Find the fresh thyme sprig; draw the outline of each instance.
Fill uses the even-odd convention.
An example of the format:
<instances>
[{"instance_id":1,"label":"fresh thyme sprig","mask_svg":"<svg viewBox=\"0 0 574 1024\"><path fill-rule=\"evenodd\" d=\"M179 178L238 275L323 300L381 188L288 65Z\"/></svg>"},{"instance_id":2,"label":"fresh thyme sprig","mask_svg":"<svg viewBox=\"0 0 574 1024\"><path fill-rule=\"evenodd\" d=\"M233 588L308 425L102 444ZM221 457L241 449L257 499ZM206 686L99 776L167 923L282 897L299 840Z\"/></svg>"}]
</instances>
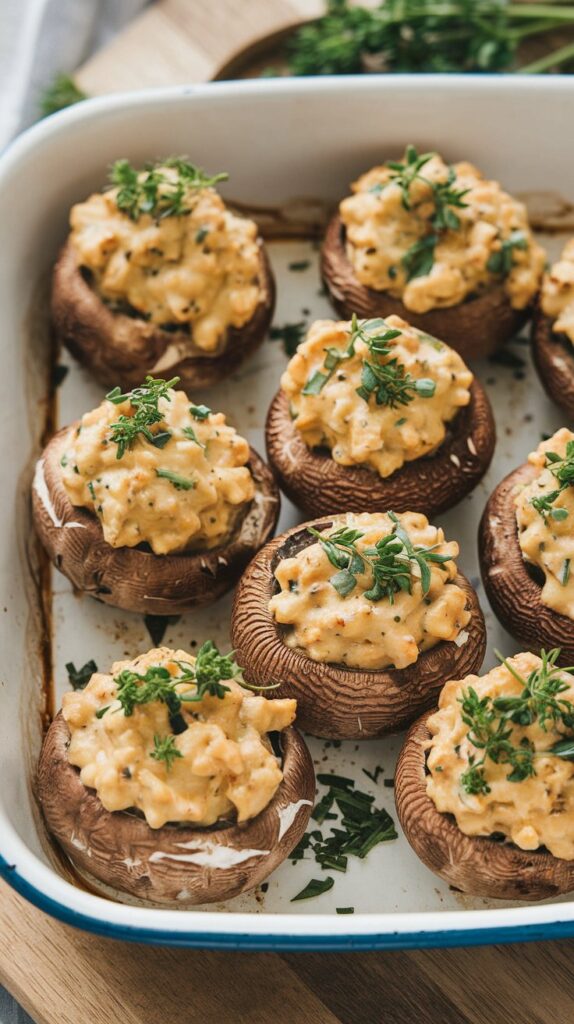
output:
<instances>
[{"instance_id":1,"label":"fresh thyme sprig","mask_svg":"<svg viewBox=\"0 0 574 1024\"><path fill-rule=\"evenodd\" d=\"M347 348L343 350L333 346L327 347L323 370L315 371L302 389L302 394L309 395L319 394L342 363L354 357L356 345L359 340L367 346L371 359L362 359L361 386L355 391L367 404L373 395L377 404L392 408L410 403L416 395L427 398L434 396L436 383L430 378L415 379L396 358L391 356L392 347L388 344L401 335L401 330L390 328L382 317L360 322L353 313Z\"/></svg>"},{"instance_id":2,"label":"fresh thyme sprig","mask_svg":"<svg viewBox=\"0 0 574 1024\"><path fill-rule=\"evenodd\" d=\"M434 547L414 546L396 515L391 510L388 515L394 525L392 532L381 538L376 545L359 551L355 542L365 534L358 529L342 528L326 536L312 527L308 527L308 532L318 540L331 563L339 571L330 578L330 582L342 598L346 597L356 588L358 575L371 572L371 586L363 592L366 599L375 602L385 599L392 605L398 592L412 593L414 565L418 566L423 597L428 593L431 583L431 574L429 563L443 564L451 560L452 556L438 554Z\"/></svg>"},{"instance_id":3,"label":"fresh thyme sprig","mask_svg":"<svg viewBox=\"0 0 574 1024\"><path fill-rule=\"evenodd\" d=\"M162 737L157 734L154 737L154 750L150 753L150 757L160 762L165 762L167 772L171 770L174 761L178 758L182 758L183 754L175 745L175 737L172 733Z\"/></svg>"},{"instance_id":4,"label":"fresh thyme sprig","mask_svg":"<svg viewBox=\"0 0 574 1024\"><path fill-rule=\"evenodd\" d=\"M229 688L223 684L222 680L234 679L243 684L241 670L230 654L222 655L212 641L206 641L198 651L195 663L177 662L180 672L175 678L165 666L150 666L143 675L126 668L114 678L117 690L116 697L125 716L130 718L136 706L158 701L166 704L173 727L174 720L181 730L181 710L182 704L197 703L207 696L222 699ZM182 692L176 688L182 684L195 684L195 691ZM99 719L110 709L108 705L95 714Z\"/></svg>"},{"instance_id":5,"label":"fresh thyme sprig","mask_svg":"<svg viewBox=\"0 0 574 1024\"><path fill-rule=\"evenodd\" d=\"M129 401L134 411L132 416L121 414L116 422L110 424L111 441L117 445L116 459L121 459L127 450L131 448L140 435L157 448L163 448L171 437L171 433L167 431L152 433L150 428L164 419L158 407L159 399L170 400L169 392L179 381L179 376L167 381L147 375L144 385L123 394L118 386L106 395L106 399L117 406Z\"/></svg>"},{"instance_id":6,"label":"fresh thyme sprig","mask_svg":"<svg viewBox=\"0 0 574 1024\"><path fill-rule=\"evenodd\" d=\"M117 187L116 202L119 210L125 213L133 220L138 220L142 214L148 214L157 219L188 214L191 208L190 198L195 190L206 188L228 178L227 173L220 173L213 176L208 176L184 157L171 157L156 164L146 164L142 171L138 171L125 159L117 160L111 168L110 179L112 186ZM175 176L165 173L165 167L175 171Z\"/></svg>"},{"instance_id":7,"label":"fresh thyme sprig","mask_svg":"<svg viewBox=\"0 0 574 1024\"><path fill-rule=\"evenodd\" d=\"M489 758L493 763L509 765L508 781L519 782L536 775L535 759L539 756L554 756L574 761L574 737L568 737L544 751L536 751L532 742L523 736L517 745L513 741L513 725L527 726L537 722L543 731L547 731L549 721L554 728L561 726L569 730L574 729L574 703L558 695L569 689L569 684L564 681L562 673L574 671L572 667L562 668L555 666L561 649L555 649L549 652L540 651L541 665L532 670L527 677L521 676L509 661L496 652L502 664L523 687L521 694L505 697L479 697L473 687L464 690L460 699L462 720L468 727L467 739L476 749L483 752L480 758L473 754L469 755L467 768L461 775L461 787L470 795L485 795L490 792L485 765Z\"/></svg>"},{"instance_id":8,"label":"fresh thyme sprig","mask_svg":"<svg viewBox=\"0 0 574 1024\"><path fill-rule=\"evenodd\" d=\"M537 512L545 519L549 516L558 522L567 518L568 510L562 507L555 507L555 503L559 496L569 487L574 486L574 441L567 441L565 457L551 451L545 452L545 465L556 479L560 486L544 495L530 499L530 503Z\"/></svg>"}]
</instances>

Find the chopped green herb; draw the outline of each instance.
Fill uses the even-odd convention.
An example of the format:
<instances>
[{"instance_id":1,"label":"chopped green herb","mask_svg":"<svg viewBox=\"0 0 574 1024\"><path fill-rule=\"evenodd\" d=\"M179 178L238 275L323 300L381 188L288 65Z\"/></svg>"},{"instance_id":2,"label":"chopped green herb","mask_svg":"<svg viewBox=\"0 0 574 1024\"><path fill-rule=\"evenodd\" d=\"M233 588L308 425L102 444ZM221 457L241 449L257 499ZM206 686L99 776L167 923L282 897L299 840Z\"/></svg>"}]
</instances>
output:
<instances>
[{"instance_id":1,"label":"chopped green herb","mask_svg":"<svg viewBox=\"0 0 574 1024\"><path fill-rule=\"evenodd\" d=\"M197 482L193 479L184 477L168 469L159 468L155 470L157 478L166 479L173 485L176 490L190 490L195 488Z\"/></svg>"},{"instance_id":2,"label":"chopped green herb","mask_svg":"<svg viewBox=\"0 0 574 1024\"><path fill-rule=\"evenodd\" d=\"M330 890L334 884L333 878L328 876L324 879L313 879L295 896L290 900L293 902L304 900L316 897Z\"/></svg>"},{"instance_id":3,"label":"chopped green herb","mask_svg":"<svg viewBox=\"0 0 574 1024\"><path fill-rule=\"evenodd\" d=\"M150 757L158 761L163 761L166 766L166 771L170 771L175 760L183 757L182 752L175 746L176 738L173 734L162 736L156 734L154 737L154 750L150 753Z\"/></svg>"},{"instance_id":4,"label":"chopped green herb","mask_svg":"<svg viewBox=\"0 0 574 1024\"><path fill-rule=\"evenodd\" d=\"M288 268L290 271L297 272L305 271L311 264L310 260L300 260L288 264Z\"/></svg>"},{"instance_id":5,"label":"chopped green herb","mask_svg":"<svg viewBox=\"0 0 574 1024\"><path fill-rule=\"evenodd\" d=\"M270 328L269 335L271 341L280 340L286 355L290 357L294 355L305 334L306 323L303 321L292 323L287 323L280 327L274 326Z\"/></svg>"},{"instance_id":6,"label":"chopped green herb","mask_svg":"<svg viewBox=\"0 0 574 1024\"><path fill-rule=\"evenodd\" d=\"M179 377L175 377L168 381L147 375L144 385L123 394L118 386L106 395L106 399L116 406L128 402L133 410L133 415L120 415L117 421L110 425L111 441L117 445L117 460L121 459L127 450L131 448L140 435L152 445L163 448L171 436L167 430L153 434L150 428L163 420L163 415L159 410L158 405L161 398L170 401L169 391L179 382Z\"/></svg>"},{"instance_id":7,"label":"chopped green herb","mask_svg":"<svg viewBox=\"0 0 574 1024\"><path fill-rule=\"evenodd\" d=\"M557 521L564 521L568 516L568 510L562 507L555 507L555 503L559 496L568 488L574 486L574 441L568 441L566 445L566 453L563 458L555 452L549 451L545 452L545 468L549 469L560 485L558 488L538 497L530 498L530 503L537 512L545 519L549 516Z\"/></svg>"},{"instance_id":8,"label":"chopped green herb","mask_svg":"<svg viewBox=\"0 0 574 1024\"><path fill-rule=\"evenodd\" d=\"M419 277L429 274L434 263L435 248L439 238L435 234L431 234L423 237L411 245L401 258L401 263L405 272L407 282Z\"/></svg>"},{"instance_id":9,"label":"chopped green herb","mask_svg":"<svg viewBox=\"0 0 574 1024\"><path fill-rule=\"evenodd\" d=\"M144 615L144 623L146 628L155 647L159 647L163 640L168 626L177 624L180 620L181 616L177 615Z\"/></svg>"},{"instance_id":10,"label":"chopped green herb","mask_svg":"<svg viewBox=\"0 0 574 1024\"><path fill-rule=\"evenodd\" d=\"M525 251L528 247L528 240L523 231L514 231L508 238L501 240L500 249L492 253L487 262L487 269L494 275L505 277L509 275L514 265L514 251L517 250Z\"/></svg>"},{"instance_id":11,"label":"chopped green herb","mask_svg":"<svg viewBox=\"0 0 574 1024\"><path fill-rule=\"evenodd\" d=\"M52 374L52 384L54 388L58 388L63 382L67 376L69 372L69 367L61 364L58 364L54 366Z\"/></svg>"},{"instance_id":12,"label":"chopped green herb","mask_svg":"<svg viewBox=\"0 0 574 1024\"><path fill-rule=\"evenodd\" d=\"M202 227L196 232L195 239L196 244L202 244L206 238L209 233L209 229L206 227Z\"/></svg>"},{"instance_id":13,"label":"chopped green herb","mask_svg":"<svg viewBox=\"0 0 574 1024\"><path fill-rule=\"evenodd\" d=\"M378 764L372 773L366 769L362 769L363 773L375 784L377 784L379 776L384 772L384 768Z\"/></svg>"},{"instance_id":14,"label":"chopped green herb","mask_svg":"<svg viewBox=\"0 0 574 1024\"><path fill-rule=\"evenodd\" d=\"M65 667L68 674L69 683L73 690L80 690L85 688L94 673L98 671L97 663L93 660L90 660L77 670L73 662L66 663Z\"/></svg>"},{"instance_id":15,"label":"chopped green herb","mask_svg":"<svg viewBox=\"0 0 574 1024\"><path fill-rule=\"evenodd\" d=\"M336 914L343 915L354 914L355 909L352 905L348 907L336 907Z\"/></svg>"},{"instance_id":16,"label":"chopped green herb","mask_svg":"<svg viewBox=\"0 0 574 1024\"><path fill-rule=\"evenodd\" d=\"M208 418L211 413L211 409L204 405L190 405L189 411L193 418L199 421L202 421Z\"/></svg>"},{"instance_id":17,"label":"chopped green herb","mask_svg":"<svg viewBox=\"0 0 574 1024\"><path fill-rule=\"evenodd\" d=\"M194 429L191 427L184 427L182 430L183 435L188 439L192 441L201 448L205 450L206 445L198 439Z\"/></svg>"},{"instance_id":18,"label":"chopped green herb","mask_svg":"<svg viewBox=\"0 0 574 1024\"><path fill-rule=\"evenodd\" d=\"M193 206L192 199L194 191L212 186L228 178L227 173L220 173L210 177L183 157L171 157L156 164L146 164L143 170L138 171L125 159L120 159L113 164L110 174L110 184L117 189L116 204L119 210L125 213L133 220L137 221L142 214L148 214L157 219L188 214ZM165 173L164 167L175 171L174 176Z\"/></svg>"}]
</instances>

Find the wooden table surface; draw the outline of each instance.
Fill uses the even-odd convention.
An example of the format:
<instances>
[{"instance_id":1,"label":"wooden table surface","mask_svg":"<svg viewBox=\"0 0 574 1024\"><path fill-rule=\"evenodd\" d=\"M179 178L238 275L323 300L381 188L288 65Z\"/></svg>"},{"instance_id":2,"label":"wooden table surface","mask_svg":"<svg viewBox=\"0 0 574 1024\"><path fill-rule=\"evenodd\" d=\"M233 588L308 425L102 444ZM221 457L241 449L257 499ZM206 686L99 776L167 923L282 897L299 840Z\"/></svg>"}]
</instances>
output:
<instances>
[{"instance_id":1,"label":"wooden table surface","mask_svg":"<svg viewBox=\"0 0 574 1024\"><path fill-rule=\"evenodd\" d=\"M330 954L321 953L265 954L197 951L132 945L79 932L53 920L24 901L4 883L0 884L0 981L39 1024L285 1024L471 1024L571 1024L574 1020L574 940L498 947L380 953ZM93 95L124 89L209 80L238 52L261 37L307 17L316 16L324 7L323 0L159 0L75 75L79 85Z\"/></svg>"}]
</instances>

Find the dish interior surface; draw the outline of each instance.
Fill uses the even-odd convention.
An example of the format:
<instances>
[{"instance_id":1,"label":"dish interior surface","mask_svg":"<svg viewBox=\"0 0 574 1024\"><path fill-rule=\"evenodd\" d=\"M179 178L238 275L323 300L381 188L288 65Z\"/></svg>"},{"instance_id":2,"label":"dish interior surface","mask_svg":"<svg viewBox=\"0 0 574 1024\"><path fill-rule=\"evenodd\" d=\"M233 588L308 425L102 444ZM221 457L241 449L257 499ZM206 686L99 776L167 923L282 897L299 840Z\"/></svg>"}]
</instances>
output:
<instances>
[{"instance_id":1,"label":"dish interior surface","mask_svg":"<svg viewBox=\"0 0 574 1024\"><path fill-rule=\"evenodd\" d=\"M136 162L175 152L184 153L209 171L230 171L224 195L258 210L278 285L276 329L334 316L319 281L317 229L360 171L397 154L411 141L421 150L436 149L449 159L468 159L526 200L541 240L553 257L574 228L574 198L564 128L574 110L574 84L567 79L534 82L512 79L398 78L235 84L93 101L36 128L9 151L0 170L0 224L4 239L0 281L3 372L0 380L3 439L0 590L2 787L0 797L0 852L5 876L38 903L87 927L135 938L208 945L352 947L481 941L574 930L574 906L567 897L536 907L474 899L453 891L420 863L403 836L375 848L364 862L351 857L346 874L335 872L332 890L307 902L290 902L321 870L309 854L296 864L286 861L269 879L268 887L220 905L188 912L123 905L86 889L48 842L34 802L31 784L44 724L68 687L65 663L95 660L101 671L160 642L193 651L207 637L227 649L231 597L168 622L162 637L160 624L75 595L65 578L47 566L31 531L27 493L41 440L100 402L103 390L64 353L52 353L46 303L49 268L65 235L69 206L103 184L107 165L122 155ZM501 357L472 367L486 387L494 407L498 438L493 464L478 489L437 521L460 546L459 567L476 587L488 624L487 670L495 663L495 647L510 655L519 649L491 616L479 578L476 535L480 515L494 486L564 420L544 394L532 365L525 339L510 343ZM264 455L264 417L287 361L281 337L267 342L240 372L217 387L190 397L226 413L231 423ZM350 776L396 819L391 783L400 736L362 743L309 740L317 772ZM303 520L284 498L278 532ZM380 766L377 785L366 776ZM337 915L337 908L351 908L355 914Z\"/></svg>"}]
</instances>

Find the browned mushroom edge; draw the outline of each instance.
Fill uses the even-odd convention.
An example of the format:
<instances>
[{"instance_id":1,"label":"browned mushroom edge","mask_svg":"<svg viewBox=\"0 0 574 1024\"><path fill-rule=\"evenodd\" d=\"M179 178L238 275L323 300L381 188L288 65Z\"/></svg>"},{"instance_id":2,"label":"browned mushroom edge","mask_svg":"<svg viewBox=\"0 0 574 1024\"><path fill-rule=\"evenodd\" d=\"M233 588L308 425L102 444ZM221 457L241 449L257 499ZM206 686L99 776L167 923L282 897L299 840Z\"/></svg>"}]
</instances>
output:
<instances>
[{"instance_id":1,"label":"browned mushroom edge","mask_svg":"<svg viewBox=\"0 0 574 1024\"><path fill-rule=\"evenodd\" d=\"M332 302L339 315L349 320L353 313L362 318L398 315L415 327L445 342L457 351L467 361L485 357L491 354L506 340L516 334L531 316L531 309L514 310L502 286L496 285L479 295L455 306L434 309L420 315L406 308L400 299L395 298L387 292L374 290L360 284L348 259L345 246L345 229L338 214L333 217L328 226L321 254L321 273Z\"/></svg>"},{"instance_id":2,"label":"browned mushroom edge","mask_svg":"<svg viewBox=\"0 0 574 1024\"><path fill-rule=\"evenodd\" d=\"M71 427L66 427L52 438L37 464L32 489L32 512L37 533L52 562L72 583L78 591L89 593L105 603L127 610L147 614L166 615L180 612L186 608L211 604L231 588L257 550L272 536L279 515L280 497L271 472L259 455L251 448L248 464L255 482L256 493L228 543L217 548L196 552L156 555L146 546L114 548L105 541L100 522L89 509L73 506L62 483L60 458Z\"/></svg>"},{"instance_id":3,"label":"browned mushroom edge","mask_svg":"<svg viewBox=\"0 0 574 1024\"><path fill-rule=\"evenodd\" d=\"M542 384L549 397L566 412L570 419L574 419L574 346L567 336L553 331L553 321L538 307L535 312L532 327L532 352L535 365Z\"/></svg>"},{"instance_id":4,"label":"browned mushroom edge","mask_svg":"<svg viewBox=\"0 0 574 1024\"><path fill-rule=\"evenodd\" d=\"M423 710L436 704L437 696L445 681L477 671L483 660L487 643L484 620L476 594L466 578L459 573L454 581L465 591L471 615L464 643L440 642L433 648L420 654L415 664L403 669L372 671L349 668L340 664L313 661L302 649L288 647L284 639L288 628L275 622L268 607L271 596L279 590L273 573L280 560L293 556L316 540L306 530L311 525L324 531L333 524L328 520L318 519L287 531L266 545L253 560L241 579L235 595L231 627L232 644L247 681L260 686L279 681L280 687L269 692L271 697L292 697L297 699L297 722L303 730L319 737L333 739L367 739L399 730L408 724Z\"/></svg>"},{"instance_id":5,"label":"browned mushroom edge","mask_svg":"<svg viewBox=\"0 0 574 1024\"><path fill-rule=\"evenodd\" d=\"M289 854L305 832L315 797L315 783L312 759L304 741L296 729L291 726L280 735L283 779L269 804L259 815L244 824L226 823L216 827L200 828L184 823L152 829L138 812L122 811L109 812L103 806L95 790L89 789L81 782L79 770L68 762L69 729L60 711L46 734L38 765L36 791L48 829L79 871L122 893L144 900L162 903L177 903L178 907L229 899L261 883Z\"/></svg>"},{"instance_id":6,"label":"browned mushroom edge","mask_svg":"<svg viewBox=\"0 0 574 1024\"><path fill-rule=\"evenodd\" d=\"M282 391L278 392L269 409L266 425L266 443L268 458L282 489L294 504L312 516L331 514L357 507L368 513L390 508L396 511L420 511L430 518L456 504L476 486L487 470L493 455L496 438L495 422L489 400L481 384L475 378L471 386L470 404L462 408L447 429L445 440L433 454L406 463L389 477L383 478L373 469L363 466L344 466L336 462L327 449L311 449L306 445L290 414L288 398Z\"/></svg>"},{"instance_id":7,"label":"browned mushroom edge","mask_svg":"<svg viewBox=\"0 0 574 1024\"><path fill-rule=\"evenodd\" d=\"M524 851L512 843L487 837L468 836L458 828L454 816L439 812L426 791L426 749L431 736L427 723L431 711L427 712L411 726L399 756L395 774L395 798L399 820L409 843L425 865L460 891L472 895L493 898L535 901L549 898L574 890L574 862L556 858L546 850Z\"/></svg>"},{"instance_id":8,"label":"browned mushroom edge","mask_svg":"<svg viewBox=\"0 0 574 1024\"><path fill-rule=\"evenodd\" d=\"M514 499L517 489L532 482L541 470L529 463L525 463L505 477L492 493L484 510L479 529L479 552L482 578L486 594L496 616L510 634L536 654L542 649L561 648L560 665L571 664L574 658L574 620L558 613L541 602L541 592L544 576L538 567L529 565L525 560L520 546Z\"/></svg>"},{"instance_id":9,"label":"browned mushroom edge","mask_svg":"<svg viewBox=\"0 0 574 1024\"><path fill-rule=\"evenodd\" d=\"M275 304L275 284L265 247L260 239L260 279L262 297L251 319L241 328L229 328L223 350L213 355L198 353L189 357L191 343L190 334L181 330L169 331L138 317L112 311L91 285L87 273L78 264L76 254L69 240L64 246L54 269L51 308L56 337L105 387L119 385L126 390L138 386L148 373L178 375L182 389L191 391L210 387L237 370L239 366L263 342L272 318ZM171 347L176 349L173 359L165 355Z\"/></svg>"}]
</instances>

